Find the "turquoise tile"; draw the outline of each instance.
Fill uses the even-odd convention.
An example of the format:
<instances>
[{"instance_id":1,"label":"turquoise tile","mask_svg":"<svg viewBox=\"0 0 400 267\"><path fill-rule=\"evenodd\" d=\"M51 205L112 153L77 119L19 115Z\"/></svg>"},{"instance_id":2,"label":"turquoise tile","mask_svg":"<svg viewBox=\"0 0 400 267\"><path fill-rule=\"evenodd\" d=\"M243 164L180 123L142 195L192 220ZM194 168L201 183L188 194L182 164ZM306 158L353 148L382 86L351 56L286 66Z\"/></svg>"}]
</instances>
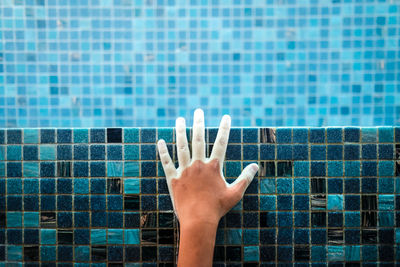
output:
<instances>
[{"instance_id":1,"label":"turquoise tile","mask_svg":"<svg viewBox=\"0 0 400 267\"><path fill-rule=\"evenodd\" d=\"M39 212L24 212L24 227L39 227Z\"/></svg>"},{"instance_id":2,"label":"turquoise tile","mask_svg":"<svg viewBox=\"0 0 400 267\"><path fill-rule=\"evenodd\" d=\"M38 144L39 142L39 130L37 129L24 129L23 136L24 136L23 143L28 144Z\"/></svg>"},{"instance_id":3,"label":"turquoise tile","mask_svg":"<svg viewBox=\"0 0 400 267\"><path fill-rule=\"evenodd\" d=\"M394 195L379 195L378 198L378 209L381 210L394 210Z\"/></svg>"},{"instance_id":4,"label":"turquoise tile","mask_svg":"<svg viewBox=\"0 0 400 267\"><path fill-rule=\"evenodd\" d=\"M277 192L276 191L275 180L277 179L271 178L264 178L260 179L260 192L264 194L273 193Z\"/></svg>"},{"instance_id":5,"label":"turquoise tile","mask_svg":"<svg viewBox=\"0 0 400 267\"><path fill-rule=\"evenodd\" d=\"M383 142L384 143L388 142L393 142L394 140L394 127L379 127L378 130L379 128L378 134L379 132L379 142Z\"/></svg>"},{"instance_id":6,"label":"turquoise tile","mask_svg":"<svg viewBox=\"0 0 400 267\"><path fill-rule=\"evenodd\" d=\"M379 172L379 176L394 176L395 174L395 172L394 161L380 161L378 162Z\"/></svg>"},{"instance_id":7,"label":"turquoise tile","mask_svg":"<svg viewBox=\"0 0 400 267\"><path fill-rule=\"evenodd\" d=\"M17 261L22 260L23 256L23 250L22 246L16 246L11 245L7 246L7 259L11 261Z\"/></svg>"},{"instance_id":8,"label":"turquoise tile","mask_svg":"<svg viewBox=\"0 0 400 267\"><path fill-rule=\"evenodd\" d=\"M225 229L226 240L226 244L229 245L240 245L242 242L242 229L227 229L226 231Z\"/></svg>"},{"instance_id":9,"label":"turquoise tile","mask_svg":"<svg viewBox=\"0 0 400 267\"><path fill-rule=\"evenodd\" d=\"M124 193L127 194L139 194L140 192L140 179L129 178L125 178L127 179L124 179Z\"/></svg>"},{"instance_id":10,"label":"turquoise tile","mask_svg":"<svg viewBox=\"0 0 400 267\"><path fill-rule=\"evenodd\" d=\"M125 244L138 244L140 243L139 230L140 229L125 229L124 232L124 236Z\"/></svg>"},{"instance_id":11,"label":"turquoise tile","mask_svg":"<svg viewBox=\"0 0 400 267\"><path fill-rule=\"evenodd\" d=\"M88 246L75 246L74 251L74 260L77 261L90 261L90 247Z\"/></svg>"},{"instance_id":12,"label":"turquoise tile","mask_svg":"<svg viewBox=\"0 0 400 267\"><path fill-rule=\"evenodd\" d=\"M123 241L124 232L123 234L123 229L108 229L108 244L123 244L124 240Z\"/></svg>"},{"instance_id":13,"label":"turquoise tile","mask_svg":"<svg viewBox=\"0 0 400 267\"><path fill-rule=\"evenodd\" d=\"M7 148L7 160L11 161L15 161L23 159L22 158L22 147L19 145L8 145Z\"/></svg>"},{"instance_id":14,"label":"turquoise tile","mask_svg":"<svg viewBox=\"0 0 400 267\"><path fill-rule=\"evenodd\" d=\"M89 192L89 179L83 178L82 179L74 178L74 193L77 194L88 194Z\"/></svg>"},{"instance_id":15,"label":"turquoise tile","mask_svg":"<svg viewBox=\"0 0 400 267\"><path fill-rule=\"evenodd\" d=\"M243 229L243 244L248 244L252 245L255 244L259 244L259 230L257 229Z\"/></svg>"},{"instance_id":16,"label":"turquoise tile","mask_svg":"<svg viewBox=\"0 0 400 267\"><path fill-rule=\"evenodd\" d=\"M310 187L310 185L309 178L294 178L294 193L297 194L305 193L309 193Z\"/></svg>"},{"instance_id":17,"label":"turquoise tile","mask_svg":"<svg viewBox=\"0 0 400 267\"><path fill-rule=\"evenodd\" d=\"M39 175L39 163L37 162L23 162L23 173L24 177L38 177Z\"/></svg>"},{"instance_id":18,"label":"turquoise tile","mask_svg":"<svg viewBox=\"0 0 400 267\"><path fill-rule=\"evenodd\" d=\"M106 241L107 232L106 229L91 229L91 244L104 244L108 243Z\"/></svg>"},{"instance_id":19,"label":"turquoise tile","mask_svg":"<svg viewBox=\"0 0 400 267\"><path fill-rule=\"evenodd\" d=\"M6 215L7 223L7 227L22 227L22 212L7 212L7 217Z\"/></svg>"},{"instance_id":20,"label":"turquoise tile","mask_svg":"<svg viewBox=\"0 0 400 267\"><path fill-rule=\"evenodd\" d=\"M73 137L74 143L88 143L88 129L73 129Z\"/></svg>"},{"instance_id":21,"label":"turquoise tile","mask_svg":"<svg viewBox=\"0 0 400 267\"><path fill-rule=\"evenodd\" d=\"M377 135L378 131L377 128L365 127L366 128L361 128L362 140L363 143L372 143L377 141Z\"/></svg>"},{"instance_id":22,"label":"turquoise tile","mask_svg":"<svg viewBox=\"0 0 400 267\"><path fill-rule=\"evenodd\" d=\"M328 164L328 176L331 177L342 177L343 175L343 162L341 161L329 161Z\"/></svg>"},{"instance_id":23,"label":"turquoise tile","mask_svg":"<svg viewBox=\"0 0 400 267\"><path fill-rule=\"evenodd\" d=\"M261 195L260 198L260 210L276 210L276 197L275 195L269 196Z\"/></svg>"},{"instance_id":24,"label":"turquoise tile","mask_svg":"<svg viewBox=\"0 0 400 267\"><path fill-rule=\"evenodd\" d=\"M239 177L242 171L241 164L241 162L237 162L227 161L225 163L225 177L232 177L234 178Z\"/></svg>"},{"instance_id":25,"label":"turquoise tile","mask_svg":"<svg viewBox=\"0 0 400 267\"><path fill-rule=\"evenodd\" d=\"M138 160L139 158L139 145L124 145L124 159L127 160Z\"/></svg>"},{"instance_id":26,"label":"turquoise tile","mask_svg":"<svg viewBox=\"0 0 400 267\"><path fill-rule=\"evenodd\" d=\"M343 195L331 195L329 193L328 197L327 208L329 210L343 210Z\"/></svg>"},{"instance_id":27,"label":"turquoise tile","mask_svg":"<svg viewBox=\"0 0 400 267\"><path fill-rule=\"evenodd\" d=\"M294 176L297 177L306 177L310 176L309 167L309 162L307 161L294 161Z\"/></svg>"},{"instance_id":28,"label":"turquoise tile","mask_svg":"<svg viewBox=\"0 0 400 267\"><path fill-rule=\"evenodd\" d=\"M360 261L360 259L361 251L360 246L356 245L354 246L345 246L345 249L346 261Z\"/></svg>"},{"instance_id":29,"label":"turquoise tile","mask_svg":"<svg viewBox=\"0 0 400 267\"><path fill-rule=\"evenodd\" d=\"M259 261L259 246L244 246L244 261Z\"/></svg>"},{"instance_id":30,"label":"turquoise tile","mask_svg":"<svg viewBox=\"0 0 400 267\"><path fill-rule=\"evenodd\" d=\"M107 176L110 177L120 177L122 176L123 162L121 161L116 161L112 162L107 162Z\"/></svg>"},{"instance_id":31,"label":"turquoise tile","mask_svg":"<svg viewBox=\"0 0 400 267\"><path fill-rule=\"evenodd\" d=\"M139 175L139 162L124 162L124 176L127 177L138 177Z\"/></svg>"},{"instance_id":32,"label":"turquoise tile","mask_svg":"<svg viewBox=\"0 0 400 267\"><path fill-rule=\"evenodd\" d=\"M342 246L336 246L328 245L327 248L327 257L328 261L343 261L344 259L344 247Z\"/></svg>"},{"instance_id":33,"label":"turquoise tile","mask_svg":"<svg viewBox=\"0 0 400 267\"><path fill-rule=\"evenodd\" d=\"M39 156L40 160L55 160L56 158L56 146L54 145L40 145L39 148Z\"/></svg>"},{"instance_id":34,"label":"turquoise tile","mask_svg":"<svg viewBox=\"0 0 400 267\"><path fill-rule=\"evenodd\" d=\"M163 139L167 143L172 143L174 141L174 137L173 132L174 128L158 128L157 131L158 136L157 140Z\"/></svg>"},{"instance_id":35,"label":"turquoise tile","mask_svg":"<svg viewBox=\"0 0 400 267\"><path fill-rule=\"evenodd\" d=\"M41 229L41 244L56 244L56 230L54 229Z\"/></svg>"},{"instance_id":36,"label":"turquoise tile","mask_svg":"<svg viewBox=\"0 0 400 267\"><path fill-rule=\"evenodd\" d=\"M137 128L124 128L124 139L123 139L125 143L138 143L139 141L139 129Z\"/></svg>"}]
</instances>

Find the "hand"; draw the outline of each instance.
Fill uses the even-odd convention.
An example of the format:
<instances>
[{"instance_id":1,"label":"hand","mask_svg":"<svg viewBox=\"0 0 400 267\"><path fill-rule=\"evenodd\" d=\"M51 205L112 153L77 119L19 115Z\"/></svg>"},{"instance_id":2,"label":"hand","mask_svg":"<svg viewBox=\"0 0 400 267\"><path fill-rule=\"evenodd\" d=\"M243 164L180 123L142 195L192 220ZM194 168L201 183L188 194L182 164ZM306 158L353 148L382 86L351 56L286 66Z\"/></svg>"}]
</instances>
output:
<instances>
[{"instance_id":1,"label":"hand","mask_svg":"<svg viewBox=\"0 0 400 267\"><path fill-rule=\"evenodd\" d=\"M232 184L228 184L223 175L223 163L229 136L231 121L228 115L223 116L213 148L210 158L205 158L205 137L204 114L201 109L197 109L194 113L192 151L192 159L190 155L186 133L185 119L181 117L176 120L176 138L179 167L176 169L168 153L165 141L161 139L158 142L158 149L175 213L181 225L196 222L218 224L219 220L223 216L234 206L239 202L258 169L258 165L254 163L247 166L236 180Z\"/></svg>"}]
</instances>

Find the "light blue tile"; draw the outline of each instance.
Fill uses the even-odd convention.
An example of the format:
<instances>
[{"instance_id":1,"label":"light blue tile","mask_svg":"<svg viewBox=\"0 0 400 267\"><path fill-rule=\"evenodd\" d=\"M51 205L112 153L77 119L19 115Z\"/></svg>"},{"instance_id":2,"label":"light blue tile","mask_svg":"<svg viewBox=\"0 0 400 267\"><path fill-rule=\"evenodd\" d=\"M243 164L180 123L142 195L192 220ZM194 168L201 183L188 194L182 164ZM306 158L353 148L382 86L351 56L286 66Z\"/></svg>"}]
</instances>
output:
<instances>
[{"instance_id":1,"label":"light blue tile","mask_svg":"<svg viewBox=\"0 0 400 267\"><path fill-rule=\"evenodd\" d=\"M259 246L244 246L244 261L259 261Z\"/></svg>"},{"instance_id":2,"label":"light blue tile","mask_svg":"<svg viewBox=\"0 0 400 267\"><path fill-rule=\"evenodd\" d=\"M27 227L39 227L39 212L24 212L24 226Z\"/></svg>"},{"instance_id":3,"label":"light blue tile","mask_svg":"<svg viewBox=\"0 0 400 267\"><path fill-rule=\"evenodd\" d=\"M107 234L106 229L91 229L91 244L106 244L106 238Z\"/></svg>"},{"instance_id":4,"label":"light blue tile","mask_svg":"<svg viewBox=\"0 0 400 267\"><path fill-rule=\"evenodd\" d=\"M139 162L124 162L124 176L127 177L138 177L139 175Z\"/></svg>"},{"instance_id":5,"label":"light blue tile","mask_svg":"<svg viewBox=\"0 0 400 267\"><path fill-rule=\"evenodd\" d=\"M125 244L139 244L140 242L139 233L139 229L125 229L124 232L125 232L124 235Z\"/></svg>"},{"instance_id":6,"label":"light blue tile","mask_svg":"<svg viewBox=\"0 0 400 267\"><path fill-rule=\"evenodd\" d=\"M108 244L123 244L124 240L123 241L124 232L123 234L123 229L108 229Z\"/></svg>"},{"instance_id":7,"label":"light blue tile","mask_svg":"<svg viewBox=\"0 0 400 267\"><path fill-rule=\"evenodd\" d=\"M113 162L107 162L107 176L110 177L120 177L122 176L123 162L121 161L117 162L117 161Z\"/></svg>"},{"instance_id":8,"label":"light blue tile","mask_svg":"<svg viewBox=\"0 0 400 267\"><path fill-rule=\"evenodd\" d=\"M54 145L40 145L39 148L39 156L40 160L55 160L56 158L56 146Z\"/></svg>"},{"instance_id":9,"label":"light blue tile","mask_svg":"<svg viewBox=\"0 0 400 267\"><path fill-rule=\"evenodd\" d=\"M333 195L329 194L328 197L327 209L330 210L343 210L343 195Z\"/></svg>"},{"instance_id":10,"label":"light blue tile","mask_svg":"<svg viewBox=\"0 0 400 267\"><path fill-rule=\"evenodd\" d=\"M140 192L140 179L129 178L125 178L127 179L124 179L124 193L127 194L139 194Z\"/></svg>"},{"instance_id":11,"label":"light blue tile","mask_svg":"<svg viewBox=\"0 0 400 267\"><path fill-rule=\"evenodd\" d=\"M41 229L41 244L56 244L57 239L56 236L56 230L54 229Z\"/></svg>"},{"instance_id":12,"label":"light blue tile","mask_svg":"<svg viewBox=\"0 0 400 267\"><path fill-rule=\"evenodd\" d=\"M23 173L24 177L38 177L39 175L39 163L37 162L23 162Z\"/></svg>"}]
</instances>

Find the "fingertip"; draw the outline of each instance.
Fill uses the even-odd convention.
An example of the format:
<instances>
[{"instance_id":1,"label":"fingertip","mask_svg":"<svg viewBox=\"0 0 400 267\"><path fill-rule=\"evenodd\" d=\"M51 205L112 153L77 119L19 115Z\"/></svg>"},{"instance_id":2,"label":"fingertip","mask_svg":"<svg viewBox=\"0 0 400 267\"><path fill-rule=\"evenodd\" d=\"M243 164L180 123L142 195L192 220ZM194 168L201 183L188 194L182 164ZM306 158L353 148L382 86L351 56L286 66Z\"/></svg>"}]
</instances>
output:
<instances>
[{"instance_id":1,"label":"fingertip","mask_svg":"<svg viewBox=\"0 0 400 267\"><path fill-rule=\"evenodd\" d=\"M259 168L258 164L254 163L250 165L252 166L251 167L255 174L259 169Z\"/></svg>"},{"instance_id":2,"label":"fingertip","mask_svg":"<svg viewBox=\"0 0 400 267\"><path fill-rule=\"evenodd\" d=\"M159 147L165 144L165 140L163 139L160 139L160 141L159 139L157 143L158 147Z\"/></svg>"}]
</instances>

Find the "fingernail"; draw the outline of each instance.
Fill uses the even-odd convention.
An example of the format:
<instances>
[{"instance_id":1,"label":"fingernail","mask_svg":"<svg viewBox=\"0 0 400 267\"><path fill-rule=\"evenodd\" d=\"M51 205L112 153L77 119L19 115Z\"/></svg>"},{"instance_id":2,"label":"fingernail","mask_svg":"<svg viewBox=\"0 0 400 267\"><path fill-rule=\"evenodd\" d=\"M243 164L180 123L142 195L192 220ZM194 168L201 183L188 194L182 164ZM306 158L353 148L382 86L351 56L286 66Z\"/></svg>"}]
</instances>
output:
<instances>
[{"instance_id":1,"label":"fingernail","mask_svg":"<svg viewBox=\"0 0 400 267\"><path fill-rule=\"evenodd\" d=\"M253 164L255 165L252 165L252 168L255 174L259 169L259 168L257 164Z\"/></svg>"}]
</instances>

